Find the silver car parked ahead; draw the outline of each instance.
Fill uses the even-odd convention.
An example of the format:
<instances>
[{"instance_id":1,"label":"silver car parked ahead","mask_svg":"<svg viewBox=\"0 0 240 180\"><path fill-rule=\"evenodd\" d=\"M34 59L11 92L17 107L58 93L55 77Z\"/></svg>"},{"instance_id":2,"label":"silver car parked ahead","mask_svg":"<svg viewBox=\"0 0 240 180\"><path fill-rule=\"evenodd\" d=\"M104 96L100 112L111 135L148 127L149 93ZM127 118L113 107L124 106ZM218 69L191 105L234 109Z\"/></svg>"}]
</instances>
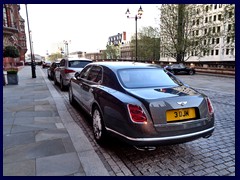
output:
<instances>
[{"instance_id":1,"label":"silver car parked ahead","mask_svg":"<svg viewBox=\"0 0 240 180\"><path fill-rule=\"evenodd\" d=\"M74 76L75 72L79 72L88 64L92 62L92 60L91 59L81 58L65 58L60 61L60 63L59 67L55 68L54 72L55 70L54 83L57 84L55 85L60 84L60 88L61 90L65 90L68 87L70 79Z\"/></svg>"}]
</instances>

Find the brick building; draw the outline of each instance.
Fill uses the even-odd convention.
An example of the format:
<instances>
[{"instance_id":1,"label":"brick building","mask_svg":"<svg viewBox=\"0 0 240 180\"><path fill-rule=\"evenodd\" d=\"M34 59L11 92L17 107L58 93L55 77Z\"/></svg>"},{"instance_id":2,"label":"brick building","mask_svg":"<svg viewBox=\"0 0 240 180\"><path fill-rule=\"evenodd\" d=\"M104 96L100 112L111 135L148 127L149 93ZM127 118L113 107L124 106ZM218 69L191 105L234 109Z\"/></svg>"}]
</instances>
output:
<instances>
[{"instance_id":1,"label":"brick building","mask_svg":"<svg viewBox=\"0 0 240 180\"><path fill-rule=\"evenodd\" d=\"M25 61L25 54L27 51L26 40L25 25L25 21L21 16L19 12L20 10L20 4L3 4L3 48L7 46L15 46L19 51L20 57L15 59L15 63L17 63L21 61Z\"/></svg>"}]
</instances>

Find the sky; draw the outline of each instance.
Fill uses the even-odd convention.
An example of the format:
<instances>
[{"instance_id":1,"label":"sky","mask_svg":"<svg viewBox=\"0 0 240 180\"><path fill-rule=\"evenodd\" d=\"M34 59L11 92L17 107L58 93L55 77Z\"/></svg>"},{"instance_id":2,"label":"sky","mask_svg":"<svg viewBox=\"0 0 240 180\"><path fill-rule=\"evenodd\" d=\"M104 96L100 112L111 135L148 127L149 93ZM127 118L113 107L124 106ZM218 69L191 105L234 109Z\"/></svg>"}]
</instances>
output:
<instances>
[{"instance_id":1,"label":"sky","mask_svg":"<svg viewBox=\"0 0 240 180\"><path fill-rule=\"evenodd\" d=\"M32 34L33 52L42 56L46 56L47 53L51 54L56 52L58 47L64 47L63 41L69 42L69 52L80 51L89 53L90 52L98 52L102 49L105 49L109 37L125 31L127 34L127 40L129 40L136 30L136 24L134 18L130 19L126 17L125 13L128 7L132 18L136 15L138 10L141 5L143 12L142 18L137 20L138 31L143 27L151 26L154 27L159 27L159 10L160 4L29 4L27 6L30 30ZM28 55L30 52L28 37L28 30L25 4L21 4L20 14L25 21L25 30L27 39Z\"/></svg>"}]
</instances>

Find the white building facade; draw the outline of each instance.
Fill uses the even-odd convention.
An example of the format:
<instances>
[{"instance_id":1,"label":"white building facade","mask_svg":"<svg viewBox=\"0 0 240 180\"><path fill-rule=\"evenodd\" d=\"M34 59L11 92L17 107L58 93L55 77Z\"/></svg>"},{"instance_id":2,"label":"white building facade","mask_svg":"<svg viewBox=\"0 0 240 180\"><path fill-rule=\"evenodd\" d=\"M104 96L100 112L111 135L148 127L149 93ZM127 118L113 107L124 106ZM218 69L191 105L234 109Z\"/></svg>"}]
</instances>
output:
<instances>
[{"instance_id":1,"label":"white building facade","mask_svg":"<svg viewBox=\"0 0 240 180\"><path fill-rule=\"evenodd\" d=\"M190 48L185 51L184 56L184 61L187 62L235 62L235 4L192 4L190 5L186 5L186 10L188 10L192 13L189 17L187 25L185 28L189 30L188 37L192 42L192 39L198 39L194 48ZM173 46L168 45L172 38L167 34L168 29L162 27L160 34L161 39L160 44L160 61L171 62L176 62L174 55L170 55L169 51ZM172 11L176 11L177 16L177 5L170 5L166 4L161 6L161 13L166 12L166 8L173 8ZM169 23L170 22L176 23L177 17L171 16L173 17L169 17ZM200 47L198 43L202 43Z\"/></svg>"}]
</instances>

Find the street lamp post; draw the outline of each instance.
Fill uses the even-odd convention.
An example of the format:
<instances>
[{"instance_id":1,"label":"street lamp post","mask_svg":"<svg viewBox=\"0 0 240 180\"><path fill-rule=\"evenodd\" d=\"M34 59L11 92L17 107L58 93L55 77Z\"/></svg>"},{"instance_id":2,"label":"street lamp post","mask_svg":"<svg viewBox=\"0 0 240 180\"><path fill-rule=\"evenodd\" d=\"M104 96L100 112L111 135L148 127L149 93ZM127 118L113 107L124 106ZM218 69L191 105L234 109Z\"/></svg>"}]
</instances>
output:
<instances>
[{"instance_id":1,"label":"street lamp post","mask_svg":"<svg viewBox=\"0 0 240 180\"><path fill-rule=\"evenodd\" d=\"M127 18L134 18L135 20L136 28L136 32L135 37L136 35L136 39L135 42L136 40L135 48L136 48L135 52L136 50L135 55L135 59L137 62L137 21L139 18L140 20L143 13L142 7L140 5L140 8L138 10L138 14L134 15L136 16L130 17L130 13L129 8L127 10L125 14L127 15Z\"/></svg>"},{"instance_id":2,"label":"street lamp post","mask_svg":"<svg viewBox=\"0 0 240 180\"><path fill-rule=\"evenodd\" d=\"M71 41L68 41L64 40L63 42L65 46L65 54L68 58L69 53L69 49L68 46Z\"/></svg>"},{"instance_id":3,"label":"street lamp post","mask_svg":"<svg viewBox=\"0 0 240 180\"><path fill-rule=\"evenodd\" d=\"M27 4L25 4L26 9L26 13L28 28L29 39L30 49L31 63L32 77L32 78L36 78L36 74L35 67L36 69L35 60L32 50L33 52L33 47L31 35L29 25L29 20L28 15Z\"/></svg>"}]
</instances>

